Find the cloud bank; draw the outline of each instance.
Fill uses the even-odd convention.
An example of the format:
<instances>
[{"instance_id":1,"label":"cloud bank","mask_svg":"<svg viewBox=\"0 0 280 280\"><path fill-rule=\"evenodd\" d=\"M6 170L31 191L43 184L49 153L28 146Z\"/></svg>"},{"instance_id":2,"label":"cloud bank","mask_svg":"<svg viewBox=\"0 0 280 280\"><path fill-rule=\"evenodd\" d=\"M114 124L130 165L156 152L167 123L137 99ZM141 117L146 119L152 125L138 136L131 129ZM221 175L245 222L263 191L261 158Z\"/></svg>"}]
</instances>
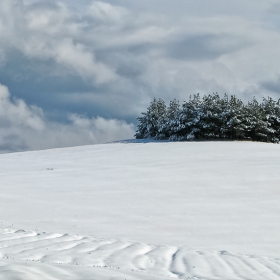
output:
<instances>
[{"instance_id":1,"label":"cloud bank","mask_svg":"<svg viewBox=\"0 0 280 280\"><path fill-rule=\"evenodd\" d=\"M28 150L52 148L101 143L126 138L132 138L134 133L134 125L114 119L105 119L101 117L93 118L89 119L78 115L69 115L69 123L65 124L48 121L45 117L42 109L35 106L28 106L23 100L15 99L11 100L8 88L0 84L0 152L6 152Z\"/></svg>"}]
</instances>

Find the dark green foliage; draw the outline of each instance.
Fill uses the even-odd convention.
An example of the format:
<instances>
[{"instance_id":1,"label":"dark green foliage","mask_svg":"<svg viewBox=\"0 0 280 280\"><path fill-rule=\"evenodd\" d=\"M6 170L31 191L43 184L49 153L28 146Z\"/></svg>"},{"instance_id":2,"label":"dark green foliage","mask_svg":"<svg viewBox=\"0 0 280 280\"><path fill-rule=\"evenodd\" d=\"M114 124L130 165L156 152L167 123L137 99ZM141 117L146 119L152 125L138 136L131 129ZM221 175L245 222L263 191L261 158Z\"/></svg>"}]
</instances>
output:
<instances>
[{"instance_id":1,"label":"dark green foliage","mask_svg":"<svg viewBox=\"0 0 280 280\"><path fill-rule=\"evenodd\" d=\"M279 143L280 139L280 100L276 101L269 97L260 103L254 98L245 105L242 101L234 96L227 96L226 93L222 99L216 92L211 95L203 96L203 98L198 94L192 96L180 106L179 101L175 99L171 101L167 108L163 100L154 98L147 109L147 113L142 113L143 116L138 118L139 124L135 136L137 139L150 138L161 140L172 140L176 141L185 140L193 140L200 139L204 140L213 139L246 140Z\"/></svg>"},{"instance_id":2,"label":"dark green foliage","mask_svg":"<svg viewBox=\"0 0 280 280\"><path fill-rule=\"evenodd\" d=\"M135 136L137 139L150 138L155 138L158 136L159 132L159 126L166 114L166 106L163 100L159 99L158 101L154 98L150 105L147 109L147 113L142 113L143 116L138 118L139 122L138 128Z\"/></svg>"}]
</instances>

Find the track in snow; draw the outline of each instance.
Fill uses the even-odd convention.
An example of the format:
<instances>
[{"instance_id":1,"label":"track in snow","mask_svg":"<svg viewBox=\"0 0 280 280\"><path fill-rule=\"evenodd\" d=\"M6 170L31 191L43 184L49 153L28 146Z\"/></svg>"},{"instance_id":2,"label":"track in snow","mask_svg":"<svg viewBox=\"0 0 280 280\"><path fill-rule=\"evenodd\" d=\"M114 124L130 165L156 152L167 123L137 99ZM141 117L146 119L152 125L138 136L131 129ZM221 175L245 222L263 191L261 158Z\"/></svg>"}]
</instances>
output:
<instances>
[{"instance_id":1,"label":"track in snow","mask_svg":"<svg viewBox=\"0 0 280 280\"><path fill-rule=\"evenodd\" d=\"M68 273L67 279L75 279L79 273L75 277L74 274L76 268L83 267L84 273L88 269L92 269L96 274L102 268L103 275L107 268L110 272L112 278L112 271L116 270L124 275L127 273L132 273L128 279L152 279L164 279L168 277L173 277L181 279L267 279L280 279L280 259L261 256L239 254L225 251L192 251L185 248L180 248L172 246L156 245L150 245L142 243L135 243L119 240L98 239L93 237L76 236L65 234L44 233L39 233L32 231L27 232L23 230L3 229L0 232L0 271L1 277L5 276L4 269L7 273L7 261L12 262L17 262L17 267L21 267L24 262L29 262L27 270L34 270L35 265L37 277L43 270L42 265L51 266L52 269L48 268L46 273L40 275L41 279L48 279L52 270L62 273ZM23 274L30 273L30 271L25 271L24 268L20 268ZM32 262L37 263L31 266L29 265ZM121 277L112 279L126 279ZM6 266L2 263L6 261Z\"/></svg>"}]
</instances>

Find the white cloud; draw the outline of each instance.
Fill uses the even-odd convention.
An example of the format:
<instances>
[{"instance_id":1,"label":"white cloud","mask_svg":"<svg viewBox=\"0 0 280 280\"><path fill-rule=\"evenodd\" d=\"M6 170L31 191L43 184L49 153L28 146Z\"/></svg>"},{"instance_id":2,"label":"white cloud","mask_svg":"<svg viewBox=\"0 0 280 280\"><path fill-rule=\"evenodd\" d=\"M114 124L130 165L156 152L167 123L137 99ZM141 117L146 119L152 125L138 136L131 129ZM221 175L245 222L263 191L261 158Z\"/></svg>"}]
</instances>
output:
<instances>
[{"instance_id":1,"label":"white cloud","mask_svg":"<svg viewBox=\"0 0 280 280\"><path fill-rule=\"evenodd\" d=\"M9 93L8 88L0 84L0 119L2 123L9 123L9 130L16 126L34 130L35 131L40 131L44 129L43 114L41 109L35 106L27 106L23 100L15 99L14 102L11 102Z\"/></svg>"},{"instance_id":2,"label":"white cloud","mask_svg":"<svg viewBox=\"0 0 280 280\"><path fill-rule=\"evenodd\" d=\"M124 139L133 137L134 133L134 126L123 121L114 119L106 119L99 117L90 119L76 115L70 115L69 119L70 123L66 124L51 122L45 119L42 109L35 106L29 106L22 100L16 99L12 101L7 87L0 85L0 152L22 150L28 150L41 149L80 145L101 143Z\"/></svg>"},{"instance_id":3,"label":"white cloud","mask_svg":"<svg viewBox=\"0 0 280 280\"><path fill-rule=\"evenodd\" d=\"M126 122L114 119L105 119L100 117L89 119L74 114L69 116L71 121L72 121L73 127L87 134L90 139L95 143L110 142L110 141L123 139L123 137L128 138L132 138L134 134L134 126L131 124L127 124Z\"/></svg>"},{"instance_id":4,"label":"white cloud","mask_svg":"<svg viewBox=\"0 0 280 280\"><path fill-rule=\"evenodd\" d=\"M124 20L122 18L126 16L130 13L125 8L117 6L114 6L108 3L99 1L95 1L90 4L89 9L89 13L92 17L95 20L99 20L105 22L113 22L113 23Z\"/></svg>"},{"instance_id":5,"label":"white cloud","mask_svg":"<svg viewBox=\"0 0 280 280\"><path fill-rule=\"evenodd\" d=\"M56 61L63 64L71 67L82 77L87 79L94 78L97 83L105 83L113 80L117 78L117 75L111 71L109 67L107 67L102 63L96 61L93 53L87 51L83 45L79 43L75 45L71 39L65 39L57 44L56 48L53 52L53 57L55 57Z\"/></svg>"},{"instance_id":6,"label":"white cloud","mask_svg":"<svg viewBox=\"0 0 280 280\"><path fill-rule=\"evenodd\" d=\"M30 59L35 58L46 60L54 60L58 65L62 65L68 69L86 79L90 79L98 84L106 83L116 79L117 76L111 67L95 60L94 51L77 40L80 26L77 18L73 20L73 15L64 4L38 3L31 6L24 6L20 0L3 0L0 4L0 35L2 39L2 46L0 45L0 53L4 51L8 52L12 49L18 50Z\"/></svg>"}]
</instances>

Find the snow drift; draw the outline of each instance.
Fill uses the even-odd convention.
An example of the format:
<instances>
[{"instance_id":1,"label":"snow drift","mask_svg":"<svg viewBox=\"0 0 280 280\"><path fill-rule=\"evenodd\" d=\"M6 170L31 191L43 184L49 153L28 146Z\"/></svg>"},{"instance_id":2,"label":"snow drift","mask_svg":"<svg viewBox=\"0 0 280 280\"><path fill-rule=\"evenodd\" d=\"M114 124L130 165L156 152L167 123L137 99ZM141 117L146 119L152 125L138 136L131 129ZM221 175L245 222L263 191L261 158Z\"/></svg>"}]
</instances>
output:
<instances>
[{"instance_id":1,"label":"snow drift","mask_svg":"<svg viewBox=\"0 0 280 280\"><path fill-rule=\"evenodd\" d=\"M182 279L280 279L279 245L280 241L279 169L280 165L279 158L280 146L272 144L240 142L147 143L119 143L7 154L0 155L0 204L1 210L0 251L0 279L77 279L167 279L171 277Z\"/></svg>"}]
</instances>

